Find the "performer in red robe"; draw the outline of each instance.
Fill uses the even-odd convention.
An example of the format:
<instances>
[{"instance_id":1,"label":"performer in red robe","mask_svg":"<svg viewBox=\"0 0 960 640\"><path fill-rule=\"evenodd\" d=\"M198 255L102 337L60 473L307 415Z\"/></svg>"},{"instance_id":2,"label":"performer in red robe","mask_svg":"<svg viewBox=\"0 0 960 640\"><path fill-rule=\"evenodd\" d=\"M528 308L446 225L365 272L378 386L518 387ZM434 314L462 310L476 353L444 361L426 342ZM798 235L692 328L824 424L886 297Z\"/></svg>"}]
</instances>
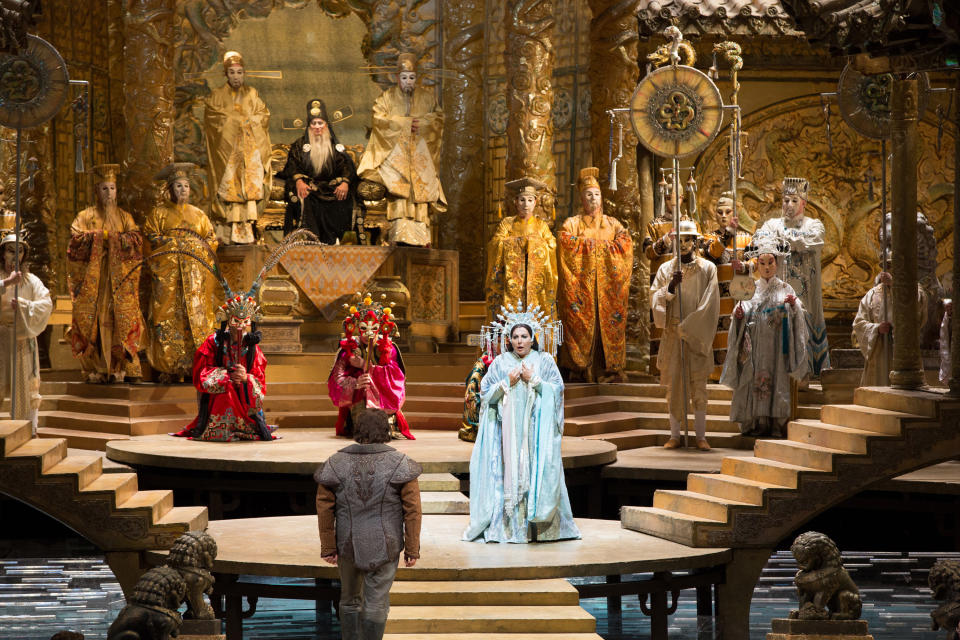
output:
<instances>
[{"instance_id":1,"label":"performer in red robe","mask_svg":"<svg viewBox=\"0 0 960 640\"><path fill-rule=\"evenodd\" d=\"M405 397L405 373L401 357L391 338L396 328L391 309L373 301L368 293L358 305L351 306L344 322L344 337L341 341L337 359L328 379L328 395L339 411L335 430L338 436L352 437L352 426L359 412L373 408L382 409L390 416L391 432L394 438L414 439L401 410Z\"/></svg>"},{"instance_id":2,"label":"performer in red robe","mask_svg":"<svg viewBox=\"0 0 960 640\"><path fill-rule=\"evenodd\" d=\"M172 435L206 441L273 440L275 427L266 425L262 404L266 389L265 372L267 361L259 345L260 333L253 324L253 319L260 314L254 298L237 295L220 307L221 328L206 338L194 355L192 374L193 383L199 394L199 409L197 417L184 429Z\"/></svg>"}]
</instances>

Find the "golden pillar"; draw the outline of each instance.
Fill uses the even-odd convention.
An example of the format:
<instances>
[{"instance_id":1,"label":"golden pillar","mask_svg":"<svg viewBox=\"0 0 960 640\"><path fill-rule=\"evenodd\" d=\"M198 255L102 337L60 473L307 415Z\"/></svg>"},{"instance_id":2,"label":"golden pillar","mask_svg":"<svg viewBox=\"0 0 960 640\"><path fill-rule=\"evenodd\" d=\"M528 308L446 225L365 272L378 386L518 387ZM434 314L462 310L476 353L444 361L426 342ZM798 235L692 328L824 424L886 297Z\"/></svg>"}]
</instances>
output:
<instances>
[{"instance_id":1,"label":"golden pillar","mask_svg":"<svg viewBox=\"0 0 960 640\"><path fill-rule=\"evenodd\" d=\"M553 134L552 111L554 96L552 80L554 57L552 39L554 24L552 0L507 0L505 14L506 45L504 55L508 85L507 92L508 106L506 181L526 176L535 178L546 184L550 193L556 189L555 165L553 154ZM545 194L541 201L544 212L549 214L554 202L553 194Z\"/></svg>"},{"instance_id":2,"label":"golden pillar","mask_svg":"<svg viewBox=\"0 0 960 640\"><path fill-rule=\"evenodd\" d=\"M958 120L958 129L955 133L954 163L955 167L954 177L953 218L953 290L946 293L952 299L955 309L951 318L951 337L950 352L951 356L949 386L949 395L955 397L960 396L960 308L958 308L957 291L960 291L960 186L960 131L960 120ZM960 75L958 75L955 92L960 98Z\"/></svg>"},{"instance_id":3,"label":"golden pillar","mask_svg":"<svg viewBox=\"0 0 960 640\"><path fill-rule=\"evenodd\" d=\"M919 336L919 332L911 329L919 326L919 309L916 303L918 271L917 230L917 166L918 161L917 138L919 80L914 76L906 79L898 78L894 80L891 98L891 134L893 151L892 174L892 250L894 350L892 370L890 374L891 385L898 388L915 389L923 386L924 382Z\"/></svg>"},{"instance_id":4,"label":"golden pillar","mask_svg":"<svg viewBox=\"0 0 960 640\"><path fill-rule=\"evenodd\" d=\"M610 120L606 110L626 107L639 80L637 18L640 1L622 2L615 0L589 0L592 16L590 27L590 59L592 155L594 164L599 167L604 199L604 212L618 218L629 230L635 244L627 328L627 370L646 371L649 357L649 264L639 246L642 239L642 231L653 216L653 188L649 153L645 156L639 180L643 180L648 191L642 199L638 178L637 153L638 140L626 116L620 113L614 122L614 142L618 141L618 124L623 123L623 154L617 163L617 191L609 189L610 159L609 140ZM612 153L615 158L618 150L615 146Z\"/></svg>"},{"instance_id":5,"label":"golden pillar","mask_svg":"<svg viewBox=\"0 0 960 640\"><path fill-rule=\"evenodd\" d=\"M483 83L482 79L484 2L479 0L443 3L444 65L458 72L457 76L445 79L443 85L443 101L445 116L443 147L445 160L441 169L441 177L448 203L448 212L440 217L440 247L459 250L461 299L480 300L484 298L483 285L484 281L483 262L484 234L477 231L484 218L483 165Z\"/></svg>"},{"instance_id":6,"label":"golden pillar","mask_svg":"<svg viewBox=\"0 0 960 640\"><path fill-rule=\"evenodd\" d=\"M174 36L175 0L127 0L124 21L124 61L125 103L124 112L127 128L127 144L123 163L128 173L119 194L125 206L140 223L155 205L159 194L153 179L156 171L174 160L174 140L173 125L175 117L174 100L175 85L174 54Z\"/></svg>"}]
</instances>

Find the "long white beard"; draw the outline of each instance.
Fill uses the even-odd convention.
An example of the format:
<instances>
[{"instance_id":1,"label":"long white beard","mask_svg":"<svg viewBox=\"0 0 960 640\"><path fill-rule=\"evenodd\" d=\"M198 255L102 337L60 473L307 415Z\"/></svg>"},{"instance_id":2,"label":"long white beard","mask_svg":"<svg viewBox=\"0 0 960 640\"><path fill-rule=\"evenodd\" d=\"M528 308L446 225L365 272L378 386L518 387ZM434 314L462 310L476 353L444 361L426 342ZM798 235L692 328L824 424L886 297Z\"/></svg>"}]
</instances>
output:
<instances>
[{"instance_id":1,"label":"long white beard","mask_svg":"<svg viewBox=\"0 0 960 640\"><path fill-rule=\"evenodd\" d=\"M310 141L310 162L315 174L318 173L332 160L333 151L328 127L324 129L318 137L311 132L309 133Z\"/></svg>"}]
</instances>

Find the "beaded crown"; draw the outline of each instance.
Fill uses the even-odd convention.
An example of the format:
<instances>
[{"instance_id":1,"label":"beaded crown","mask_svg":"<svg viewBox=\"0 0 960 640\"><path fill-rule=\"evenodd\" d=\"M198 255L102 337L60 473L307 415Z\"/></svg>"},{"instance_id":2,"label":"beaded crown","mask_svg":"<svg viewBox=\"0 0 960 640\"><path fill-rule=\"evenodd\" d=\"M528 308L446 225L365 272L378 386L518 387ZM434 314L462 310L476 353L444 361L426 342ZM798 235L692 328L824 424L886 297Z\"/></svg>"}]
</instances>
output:
<instances>
[{"instance_id":1,"label":"beaded crown","mask_svg":"<svg viewBox=\"0 0 960 640\"><path fill-rule=\"evenodd\" d=\"M797 195L802 199L807 200L809 188L809 183L807 179L800 177L785 177L783 180L783 195Z\"/></svg>"},{"instance_id":2,"label":"beaded crown","mask_svg":"<svg viewBox=\"0 0 960 640\"><path fill-rule=\"evenodd\" d=\"M485 346L497 342L501 353L506 350L506 344L514 327L522 324L530 327L541 351L545 351L556 357L557 351L562 341L562 324L560 320L552 320L548 314L540 309L539 305L529 310L524 311L522 302L518 301L516 307L509 304L501 307L501 312L496 315L498 319L482 327L481 334Z\"/></svg>"},{"instance_id":3,"label":"beaded crown","mask_svg":"<svg viewBox=\"0 0 960 640\"><path fill-rule=\"evenodd\" d=\"M343 304L346 313L343 323L343 334L339 346L346 351L351 353L360 347L360 323L364 321L374 321L379 325L376 339L377 345L382 347L391 342L391 338L397 330L396 318L393 314L392 304L386 302L386 295L382 293L379 301L375 301L369 292L363 294L356 292L354 304Z\"/></svg>"},{"instance_id":4,"label":"beaded crown","mask_svg":"<svg viewBox=\"0 0 960 640\"><path fill-rule=\"evenodd\" d=\"M217 308L217 319L220 321L227 321L231 318L249 319L255 322L259 321L262 317L262 313L259 305L254 297L250 295L235 294L237 295L227 298L225 302Z\"/></svg>"},{"instance_id":5,"label":"beaded crown","mask_svg":"<svg viewBox=\"0 0 960 640\"><path fill-rule=\"evenodd\" d=\"M783 238L778 235L770 234L757 234L749 246L744 250L744 256L749 259L755 258L765 254L772 254L779 259L790 255L790 244Z\"/></svg>"}]
</instances>

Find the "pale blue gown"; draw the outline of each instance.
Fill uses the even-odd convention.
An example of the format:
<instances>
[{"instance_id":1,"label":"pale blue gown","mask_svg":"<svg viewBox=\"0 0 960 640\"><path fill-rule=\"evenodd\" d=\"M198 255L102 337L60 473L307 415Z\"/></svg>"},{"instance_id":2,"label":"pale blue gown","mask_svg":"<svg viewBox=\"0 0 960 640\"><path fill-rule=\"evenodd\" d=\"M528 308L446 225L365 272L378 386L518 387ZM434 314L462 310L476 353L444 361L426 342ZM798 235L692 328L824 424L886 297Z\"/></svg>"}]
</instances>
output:
<instances>
[{"instance_id":1,"label":"pale blue gown","mask_svg":"<svg viewBox=\"0 0 960 640\"><path fill-rule=\"evenodd\" d=\"M471 541L524 543L579 538L581 534L574 522L564 478L561 451L563 427L563 382L556 364L550 354L532 350L522 360L514 352L505 352L495 359L481 383L481 405L478 433L470 463L470 523L462 539ZM511 387L508 374L523 362L535 372L529 383L520 380Z\"/></svg>"}]
</instances>

